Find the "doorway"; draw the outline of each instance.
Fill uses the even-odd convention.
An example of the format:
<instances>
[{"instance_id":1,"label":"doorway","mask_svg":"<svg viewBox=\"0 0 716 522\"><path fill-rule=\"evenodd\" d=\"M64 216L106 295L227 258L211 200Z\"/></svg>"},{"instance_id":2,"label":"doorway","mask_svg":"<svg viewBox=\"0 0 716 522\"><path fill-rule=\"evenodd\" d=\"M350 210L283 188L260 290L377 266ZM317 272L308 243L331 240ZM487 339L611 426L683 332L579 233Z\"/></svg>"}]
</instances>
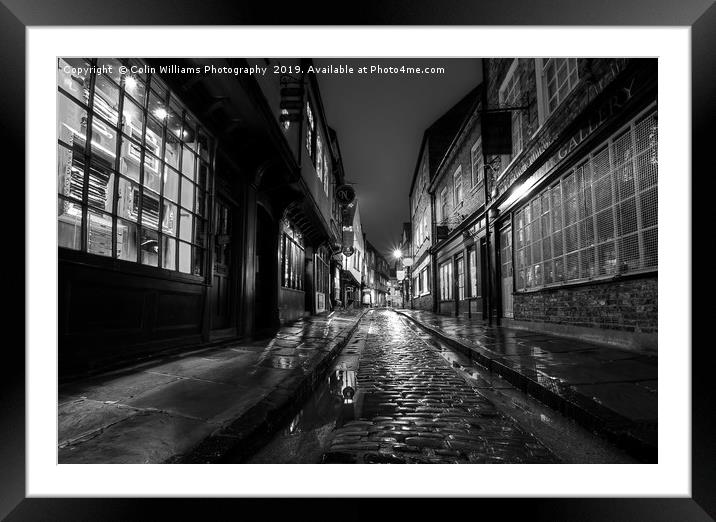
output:
<instances>
[{"instance_id":1,"label":"doorway","mask_svg":"<svg viewBox=\"0 0 716 522\"><path fill-rule=\"evenodd\" d=\"M500 246L500 260L502 311L503 317L509 318L513 318L513 281L512 258L512 230L511 225L507 225L500 230L499 244Z\"/></svg>"},{"instance_id":2,"label":"doorway","mask_svg":"<svg viewBox=\"0 0 716 522\"><path fill-rule=\"evenodd\" d=\"M217 196L214 218L214 260L212 284L211 317L212 337L235 334L235 325L232 320L234 299L232 270L233 258L232 238L234 226L235 210L233 205L223 198Z\"/></svg>"}]
</instances>

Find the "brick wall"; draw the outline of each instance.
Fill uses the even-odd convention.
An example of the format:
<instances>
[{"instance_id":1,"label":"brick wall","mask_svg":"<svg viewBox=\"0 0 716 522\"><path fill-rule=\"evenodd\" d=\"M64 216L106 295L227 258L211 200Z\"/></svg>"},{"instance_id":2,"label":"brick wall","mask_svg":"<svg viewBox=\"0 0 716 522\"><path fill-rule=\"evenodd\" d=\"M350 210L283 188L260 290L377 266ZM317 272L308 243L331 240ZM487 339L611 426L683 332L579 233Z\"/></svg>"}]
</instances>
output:
<instances>
[{"instance_id":1,"label":"brick wall","mask_svg":"<svg viewBox=\"0 0 716 522\"><path fill-rule=\"evenodd\" d=\"M640 333L656 333L658 328L657 291L658 281L656 276L580 286L572 286L548 289L527 293L515 293L514 298L514 319L519 320L552 323L580 327L590 327Z\"/></svg>"},{"instance_id":2,"label":"brick wall","mask_svg":"<svg viewBox=\"0 0 716 522\"><path fill-rule=\"evenodd\" d=\"M444 188L448 189L447 208L440 224L447 226L450 232L459 226L463 220L484 205L484 190L482 182L473 186L472 163L471 150L480 137L480 130L479 119L476 112L472 115L465 128L460 134L455 147L450 150L445 162L437 175L440 179L435 190L435 203L438 207L441 203L441 194ZM463 200L461 204L455 202L455 173L460 166L461 170ZM482 155L481 147L478 147L479 155Z\"/></svg>"},{"instance_id":3,"label":"brick wall","mask_svg":"<svg viewBox=\"0 0 716 522\"><path fill-rule=\"evenodd\" d=\"M416 309L432 311L433 303L432 294L429 294L418 297L413 298L413 307Z\"/></svg>"}]
</instances>

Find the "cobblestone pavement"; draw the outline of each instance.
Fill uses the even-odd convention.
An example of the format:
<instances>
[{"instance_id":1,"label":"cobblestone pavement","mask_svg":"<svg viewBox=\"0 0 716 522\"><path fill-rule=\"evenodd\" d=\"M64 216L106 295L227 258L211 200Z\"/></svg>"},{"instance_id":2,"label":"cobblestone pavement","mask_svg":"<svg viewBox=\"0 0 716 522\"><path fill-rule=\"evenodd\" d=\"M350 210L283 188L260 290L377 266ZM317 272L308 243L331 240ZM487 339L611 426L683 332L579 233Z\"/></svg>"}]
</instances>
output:
<instances>
[{"instance_id":1,"label":"cobblestone pavement","mask_svg":"<svg viewBox=\"0 0 716 522\"><path fill-rule=\"evenodd\" d=\"M381 309L363 320L372 322L359 362L355 400L357 416L335 431L323 456L324 463L553 463L559 461L543 444L497 410L493 404L462 378L438 352L423 341L397 313Z\"/></svg>"}]
</instances>

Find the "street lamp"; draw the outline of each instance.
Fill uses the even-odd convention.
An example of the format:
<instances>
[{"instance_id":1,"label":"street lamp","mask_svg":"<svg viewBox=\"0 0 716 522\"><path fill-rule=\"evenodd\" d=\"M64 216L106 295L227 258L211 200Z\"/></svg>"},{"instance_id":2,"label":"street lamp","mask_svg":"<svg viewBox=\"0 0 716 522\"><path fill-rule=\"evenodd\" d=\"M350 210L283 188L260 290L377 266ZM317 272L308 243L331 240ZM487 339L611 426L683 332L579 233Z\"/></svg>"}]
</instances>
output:
<instances>
[{"instance_id":1,"label":"street lamp","mask_svg":"<svg viewBox=\"0 0 716 522\"><path fill-rule=\"evenodd\" d=\"M396 249L393 251L393 255L395 259L400 259L402 256L402 252L400 249Z\"/></svg>"}]
</instances>

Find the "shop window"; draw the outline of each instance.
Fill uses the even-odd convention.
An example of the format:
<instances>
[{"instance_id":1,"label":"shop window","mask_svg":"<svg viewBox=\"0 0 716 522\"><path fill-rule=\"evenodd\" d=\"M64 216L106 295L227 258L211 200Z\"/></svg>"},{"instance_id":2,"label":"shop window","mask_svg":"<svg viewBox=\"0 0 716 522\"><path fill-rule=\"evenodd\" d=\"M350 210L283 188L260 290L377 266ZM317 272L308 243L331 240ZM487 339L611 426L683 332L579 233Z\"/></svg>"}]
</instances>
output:
<instances>
[{"instance_id":1,"label":"shop window","mask_svg":"<svg viewBox=\"0 0 716 522\"><path fill-rule=\"evenodd\" d=\"M478 297L477 267L476 264L477 261L476 256L476 249L474 246L469 249L468 254L469 283L469 297Z\"/></svg>"},{"instance_id":2,"label":"shop window","mask_svg":"<svg viewBox=\"0 0 716 522\"><path fill-rule=\"evenodd\" d=\"M542 64L542 90L545 101L545 107L547 115L551 114L575 87L578 82L578 70L576 58L548 58Z\"/></svg>"},{"instance_id":3,"label":"shop window","mask_svg":"<svg viewBox=\"0 0 716 522\"><path fill-rule=\"evenodd\" d=\"M120 74L119 68L124 62L107 58L98 62L58 59L58 246L92 254L200 276L204 275L204 260L207 237L205 229L209 185L208 168L197 156L208 159L211 139L160 80L154 76ZM93 73L89 66L112 64L112 72L105 75ZM197 164L202 174L197 176Z\"/></svg>"},{"instance_id":4,"label":"shop window","mask_svg":"<svg viewBox=\"0 0 716 522\"><path fill-rule=\"evenodd\" d=\"M451 300L453 297L453 264L451 260L439 266L440 284L440 300L443 301Z\"/></svg>"},{"instance_id":5,"label":"shop window","mask_svg":"<svg viewBox=\"0 0 716 522\"><path fill-rule=\"evenodd\" d=\"M465 293L465 266L464 257L457 258L456 265L457 286L458 298L460 300L464 300L466 296Z\"/></svg>"},{"instance_id":6,"label":"shop window","mask_svg":"<svg viewBox=\"0 0 716 522\"><path fill-rule=\"evenodd\" d=\"M658 209L657 194L657 114L653 112L637 118L590 153L584 162L563 175L561 179L535 197L515 214L515 269L518 273L517 291L618 274L656 269L658 265L657 246ZM503 260L509 253L503 251Z\"/></svg>"},{"instance_id":7,"label":"shop window","mask_svg":"<svg viewBox=\"0 0 716 522\"><path fill-rule=\"evenodd\" d=\"M284 287L299 290L303 290L304 286L304 265L305 251L302 234L291 222L285 219L282 222L282 234L280 250L281 260L281 285Z\"/></svg>"}]
</instances>

